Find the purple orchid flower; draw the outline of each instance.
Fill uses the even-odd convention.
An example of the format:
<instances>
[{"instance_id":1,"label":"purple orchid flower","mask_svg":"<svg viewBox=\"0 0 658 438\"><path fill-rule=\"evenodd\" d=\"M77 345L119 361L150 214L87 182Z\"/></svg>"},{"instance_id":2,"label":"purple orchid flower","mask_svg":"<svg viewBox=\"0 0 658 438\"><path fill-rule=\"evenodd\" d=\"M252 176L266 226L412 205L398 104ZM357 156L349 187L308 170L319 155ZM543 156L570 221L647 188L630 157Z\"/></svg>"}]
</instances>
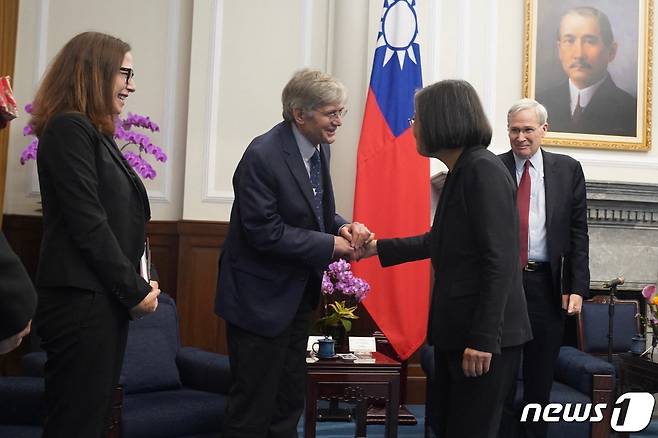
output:
<instances>
[{"instance_id":1,"label":"purple orchid flower","mask_svg":"<svg viewBox=\"0 0 658 438\"><path fill-rule=\"evenodd\" d=\"M644 298L648 299L654 295L656 294L656 286L655 284L652 284L645 286L642 291L642 294Z\"/></svg>"},{"instance_id":2,"label":"purple orchid flower","mask_svg":"<svg viewBox=\"0 0 658 438\"><path fill-rule=\"evenodd\" d=\"M114 138L125 143L120 149L128 162L143 179L154 179L157 175L155 170L142 154L153 155L156 161L162 162L166 162L168 158L167 154L158 146L152 143L149 136L139 132L133 131L133 128L140 128L148 130L152 132L160 132L160 127L147 116L129 113L125 119L116 118ZM36 160L38 148L38 139L35 137L26 147L22 152L20 158L22 166L29 160ZM32 126L28 124L23 129L24 136L34 135ZM24 108L27 113L31 114L33 110L33 105L29 102ZM136 145L138 153L125 150L129 145Z\"/></svg>"}]
</instances>

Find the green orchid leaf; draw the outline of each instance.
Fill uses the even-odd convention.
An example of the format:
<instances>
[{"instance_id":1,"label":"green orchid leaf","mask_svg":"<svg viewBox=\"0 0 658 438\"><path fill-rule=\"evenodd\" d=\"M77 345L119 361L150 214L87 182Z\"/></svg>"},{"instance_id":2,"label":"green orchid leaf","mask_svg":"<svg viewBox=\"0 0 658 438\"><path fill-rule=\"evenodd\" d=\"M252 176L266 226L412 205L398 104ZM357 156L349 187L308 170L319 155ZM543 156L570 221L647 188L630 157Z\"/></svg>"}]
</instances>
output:
<instances>
[{"instance_id":1,"label":"green orchid leaf","mask_svg":"<svg viewBox=\"0 0 658 438\"><path fill-rule=\"evenodd\" d=\"M346 319L342 319L341 322L346 332L348 332L350 331L352 326L352 322L350 320Z\"/></svg>"}]
</instances>

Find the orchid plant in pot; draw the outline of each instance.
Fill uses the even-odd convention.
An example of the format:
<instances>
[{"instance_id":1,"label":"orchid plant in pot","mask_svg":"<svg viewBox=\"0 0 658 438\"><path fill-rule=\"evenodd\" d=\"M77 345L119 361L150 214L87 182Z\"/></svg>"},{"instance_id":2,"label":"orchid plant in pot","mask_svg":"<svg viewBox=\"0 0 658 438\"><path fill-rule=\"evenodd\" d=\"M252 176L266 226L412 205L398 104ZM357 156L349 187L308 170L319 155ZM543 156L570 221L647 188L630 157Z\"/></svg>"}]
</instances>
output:
<instances>
[{"instance_id":1,"label":"orchid plant in pot","mask_svg":"<svg viewBox=\"0 0 658 438\"><path fill-rule=\"evenodd\" d=\"M119 148L126 160L143 179L154 179L158 174L147 159L148 155L152 155L158 162L166 162L168 158L165 152L158 146L152 143L150 136L134 129L138 128L152 132L160 132L160 127L147 116L131 113L124 118L116 117L114 137L121 144ZM30 160L36 160L39 140L35 136L22 152L20 158L22 166ZM23 129L24 136L34 136L31 125L27 124ZM24 109L28 113L32 113L32 104L27 104ZM135 148L136 152L129 149L130 145Z\"/></svg>"},{"instance_id":2,"label":"orchid plant in pot","mask_svg":"<svg viewBox=\"0 0 658 438\"><path fill-rule=\"evenodd\" d=\"M354 275L349 262L341 259L330 264L324 273L322 281L322 316L315 322L316 330L325 335L332 336L338 347L345 346L347 335L352 328L352 321L358 319L356 312L359 304L368 294L370 287L366 281Z\"/></svg>"}]
</instances>

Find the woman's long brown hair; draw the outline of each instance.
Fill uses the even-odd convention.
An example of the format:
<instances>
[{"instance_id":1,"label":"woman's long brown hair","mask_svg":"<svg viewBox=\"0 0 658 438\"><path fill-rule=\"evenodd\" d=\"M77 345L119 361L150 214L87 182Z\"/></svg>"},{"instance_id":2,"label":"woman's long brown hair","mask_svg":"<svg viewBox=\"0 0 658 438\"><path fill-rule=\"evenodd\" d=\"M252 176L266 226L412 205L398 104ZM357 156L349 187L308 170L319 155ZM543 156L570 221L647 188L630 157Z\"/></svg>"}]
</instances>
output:
<instances>
[{"instance_id":1,"label":"woman's long brown hair","mask_svg":"<svg viewBox=\"0 0 658 438\"><path fill-rule=\"evenodd\" d=\"M109 134L114 133L114 126L112 106L114 81L125 55L132 48L124 41L106 34L95 32L85 32L75 36L63 47L53 60L41 82L33 101L32 117L30 122L36 135L40 136L52 117L63 112L77 112L86 115L101 132Z\"/></svg>"}]
</instances>

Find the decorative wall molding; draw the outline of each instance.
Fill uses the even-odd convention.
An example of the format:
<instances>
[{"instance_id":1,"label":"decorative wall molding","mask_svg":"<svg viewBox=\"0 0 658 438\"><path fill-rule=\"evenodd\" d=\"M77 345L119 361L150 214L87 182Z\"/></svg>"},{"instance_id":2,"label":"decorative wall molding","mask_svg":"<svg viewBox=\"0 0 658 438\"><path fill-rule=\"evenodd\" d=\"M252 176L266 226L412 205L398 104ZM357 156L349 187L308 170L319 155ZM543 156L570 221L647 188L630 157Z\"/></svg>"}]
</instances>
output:
<instances>
[{"instance_id":1,"label":"decorative wall molding","mask_svg":"<svg viewBox=\"0 0 658 438\"><path fill-rule=\"evenodd\" d=\"M215 186L218 155L217 147L218 143L218 128L220 103L219 99L221 79L222 52L224 8L224 0L216 0L211 3L212 19L210 32L211 38L211 44L209 44L208 56L210 67L206 89L209 97L206 104L206 133L203 148L203 161L205 165L203 171L203 186L204 194L201 202L208 203L215 203L232 205L234 198L233 190L218 190ZM314 1L305 0L301 9L300 17L302 33L302 46L300 52L300 63L304 66L310 66L312 50ZM334 41L328 41L329 46Z\"/></svg>"},{"instance_id":2,"label":"decorative wall molding","mask_svg":"<svg viewBox=\"0 0 658 438\"><path fill-rule=\"evenodd\" d=\"M336 2L329 1L326 7L327 12L326 17L326 50L323 69L329 73L333 73L333 65L335 41L334 39L335 31Z\"/></svg>"},{"instance_id":3,"label":"decorative wall molding","mask_svg":"<svg viewBox=\"0 0 658 438\"><path fill-rule=\"evenodd\" d=\"M597 154L595 159L591 154L584 154L577 152L573 153L569 153L570 156L580 162L583 166L588 168L592 167L603 168L609 170L614 169L627 170L632 169L640 171L649 171L658 170L658 158L653 158L650 156L643 156L639 157L637 153L632 153L632 155L622 156L623 152L620 152L620 155L610 158L605 158L601 155ZM555 147L557 148L550 149L559 153L565 153L559 150L563 148Z\"/></svg>"},{"instance_id":4,"label":"decorative wall molding","mask_svg":"<svg viewBox=\"0 0 658 438\"><path fill-rule=\"evenodd\" d=\"M165 72L166 78L163 92L164 98L164 121L162 128L163 149L169 157L173 157L172 148L176 140L176 87L170 86L179 82L178 66L180 61L178 40L180 36L181 20L181 0L168 0L168 34L166 54L166 68ZM33 73L33 87L35 91L49 63L48 55L50 0L42 0L37 3L37 25L34 51L37 55ZM172 159L162 165L162 169L159 173L164 179L164 190L149 190L149 200L154 203L170 203L172 187ZM30 176L26 195L30 198L40 198L40 190L37 171L33 170Z\"/></svg>"},{"instance_id":5,"label":"decorative wall molding","mask_svg":"<svg viewBox=\"0 0 658 438\"><path fill-rule=\"evenodd\" d=\"M174 157L173 146L176 141L177 128L176 113L178 107L176 103L177 97L177 87L170 85L179 83L179 75L180 53L178 40L180 36L181 20L181 0L168 0L168 21L167 25L168 31L166 51L165 78L163 94L164 98L164 121L162 129L163 149L170 158L163 164L159 175L164 178L164 191L149 190L149 200L154 203L171 203L172 181L172 162Z\"/></svg>"},{"instance_id":6,"label":"decorative wall molding","mask_svg":"<svg viewBox=\"0 0 658 438\"><path fill-rule=\"evenodd\" d=\"M217 152L216 148L218 143L217 127L219 118L219 95L221 79L222 46L223 34L223 20L224 0L213 0L211 4L211 27L210 32L211 42L209 46L208 55L210 70L206 87L208 98L206 102L206 133L203 148L203 161L205 165L203 169L203 186L204 194L202 202L226 204L232 204L234 197L233 192L228 190L216 190L213 183L216 179L217 157Z\"/></svg>"},{"instance_id":7,"label":"decorative wall molding","mask_svg":"<svg viewBox=\"0 0 658 438\"><path fill-rule=\"evenodd\" d=\"M458 18L461 32L457 41L458 70L457 68L458 77L468 81L471 64L472 52L471 37L473 33L471 25L471 18L472 0L463 0L460 2Z\"/></svg>"},{"instance_id":8,"label":"decorative wall molding","mask_svg":"<svg viewBox=\"0 0 658 438\"><path fill-rule=\"evenodd\" d=\"M36 55L36 61L34 65L33 78L33 90L35 90L48 64L47 53L49 29L49 20L50 0L44 0L37 3L37 22L34 52ZM29 180L29 187L26 188L27 192L26 195L30 198L40 198L40 191L37 172L34 169Z\"/></svg>"},{"instance_id":9,"label":"decorative wall molding","mask_svg":"<svg viewBox=\"0 0 658 438\"><path fill-rule=\"evenodd\" d=\"M303 2L301 16L302 30L301 39L303 42L301 49L301 65L307 67L311 66L311 62L313 27L314 0L304 0Z\"/></svg>"},{"instance_id":10,"label":"decorative wall molding","mask_svg":"<svg viewBox=\"0 0 658 438\"><path fill-rule=\"evenodd\" d=\"M605 182L601 181L586 182L587 189L588 223L592 226L637 229L658 229L658 185L650 184Z\"/></svg>"},{"instance_id":11,"label":"decorative wall molding","mask_svg":"<svg viewBox=\"0 0 658 438\"><path fill-rule=\"evenodd\" d=\"M498 48L498 2L493 1L486 2L487 7L486 16L488 17L487 40L487 45L486 66L484 67L490 74L485 76L483 97L486 114L490 120L495 120L496 108L497 73L499 69L496 67Z\"/></svg>"},{"instance_id":12,"label":"decorative wall molding","mask_svg":"<svg viewBox=\"0 0 658 438\"><path fill-rule=\"evenodd\" d=\"M49 28L49 20L50 0L42 0L37 3L37 13L38 19L36 33L35 44L36 44L34 53L37 54L34 73L33 71L33 86L35 89L47 67L48 60L47 57L47 52Z\"/></svg>"},{"instance_id":13,"label":"decorative wall molding","mask_svg":"<svg viewBox=\"0 0 658 438\"><path fill-rule=\"evenodd\" d=\"M434 82L440 77L441 69L441 37L442 33L440 32L442 15L442 6L443 2L437 1L432 3L431 8L431 18L428 22L428 29L433 29L432 35L433 33L431 51L426 51L426 53L431 53L430 59L422 59L422 62L426 62L431 66L430 75L431 73L430 79ZM429 43L430 39L428 36L427 40Z\"/></svg>"}]
</instances>

